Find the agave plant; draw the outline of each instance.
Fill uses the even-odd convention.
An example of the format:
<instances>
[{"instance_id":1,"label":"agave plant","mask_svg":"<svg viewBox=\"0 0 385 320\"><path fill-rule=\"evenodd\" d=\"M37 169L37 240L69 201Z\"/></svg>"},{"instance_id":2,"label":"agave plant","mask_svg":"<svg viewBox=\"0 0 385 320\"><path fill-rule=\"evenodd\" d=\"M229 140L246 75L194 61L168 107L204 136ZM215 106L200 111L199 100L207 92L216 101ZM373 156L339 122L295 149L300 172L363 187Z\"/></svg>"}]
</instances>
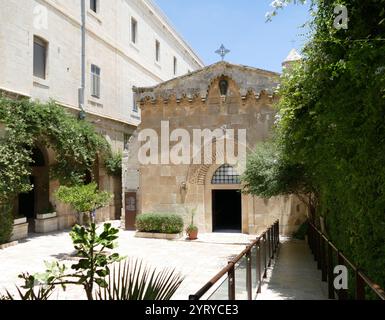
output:
<instances>
[{"instance_id":1,"label":"agave plant","mask_svg":"<svg viewBox=\"0 0 385 320\"><path fill-rule=\"evenodd\" d=\"M184 279L181 275L170 269L165 269L159 272L145 265L141 260L131 259L122 261L114 265L107 279L108 286L104 288L100 288L96 294L96 300L170 300L180 286Z\"/></svg>"}]
</instances>

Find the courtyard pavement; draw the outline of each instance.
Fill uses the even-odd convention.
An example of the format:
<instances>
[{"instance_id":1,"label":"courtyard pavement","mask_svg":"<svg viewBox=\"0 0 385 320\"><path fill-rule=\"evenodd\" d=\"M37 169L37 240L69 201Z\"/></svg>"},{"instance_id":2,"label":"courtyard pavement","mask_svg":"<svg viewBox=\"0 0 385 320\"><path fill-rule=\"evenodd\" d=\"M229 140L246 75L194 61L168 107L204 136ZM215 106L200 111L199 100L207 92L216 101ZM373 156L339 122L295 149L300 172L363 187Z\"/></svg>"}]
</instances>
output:
<instances>
[{"instance_id":1,"label":"courtyard pavement","mask_svg":"<svg viewBox=\"0 0 385 320\"><path fill-rule=\"evenodd\" d=\"M200 234L198 241L187 241L183 239L173 241L136 238L134 232L120 231L118 252L123 256L141 259L151 267L162 268L171 268L182 274L186 278L172 299L177 300L187 300L190 294L194 294L222 269L226 266L227 262L244 250L246 245L256 237L242 234L230 234L220 233ZM327 285L321 282L321 275L307 245L304 241L282 239L278 257L268 272L268 276L262 287L262 293L257 296L257 300L322 300L327 299ZM18 277L19 273L27 272L32 273L44 272L44 261L52 261L57 260L70 266L74 263L73 255L74 251L68 231L41 235L34 235L15 246L0 251L0 293L4 294L6 289L16 294L15 284L23 284ZM82 300L86 298L82 288L70 285L64 293L59 288L51 298L63 300ZM227 300L227 280L226 276L201 299ZM246 299L245 269L243 263L236 270L236 299ZM256 278L254 267L252 277L254 287ZM120 223L116 221L112 223L117 227Z\"/></svg>"},{"instance_id":2,"label":"courtyard pavement","mask_svg":"<svg viewBox=\"0 0 385 320\"><path fill-rule=\"evenodd\" d=\"M191 242L183 240L173 241L135 238L134 232L120 231L119 246L116 250L123 256L143 259L150 267L172 268L181 273L186 278L172 299L187 300L189 295L195 293L225 266L229 260L241 252L249 241L250 236L239 234L201 234L198 241ZM61 263L65 263L69 266L74 263L70 257L74 251L68 231L42 235L34 235L15 246L0 251L0 293L4 293L5 289L15 293L15 284L23 284L17 276L23 272L31 273L44 272L44 261L53 261L58 258ZM77 300L86 299L81 287L67 287L66 293L60 290L52 296L53 299L70 300ZM119 222L113 222L117 226Z\"/></svg>"}]
</instances>

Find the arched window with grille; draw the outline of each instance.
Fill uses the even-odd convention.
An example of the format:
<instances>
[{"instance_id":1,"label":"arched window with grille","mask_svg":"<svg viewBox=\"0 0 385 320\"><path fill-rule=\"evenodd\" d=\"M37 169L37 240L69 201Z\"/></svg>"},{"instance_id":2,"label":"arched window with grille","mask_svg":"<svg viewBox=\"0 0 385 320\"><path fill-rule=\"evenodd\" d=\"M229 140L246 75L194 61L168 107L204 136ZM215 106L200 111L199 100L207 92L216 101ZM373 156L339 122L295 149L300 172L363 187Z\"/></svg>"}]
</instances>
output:
<instances>
[{"instance_id":1,"label":"arched window with grille","mask_svg":"<svg viewBox=\"0 0 385 320\"><path fill-rule=\"evenodd\" d=\"M219 168L217 170L213 176L212 180L212 184L239 184L241 183L240 179L240 175L238 173L235 169L235 168L227 164L226 164L224 165L223 165Z\"/></svg>"}]
</instances>

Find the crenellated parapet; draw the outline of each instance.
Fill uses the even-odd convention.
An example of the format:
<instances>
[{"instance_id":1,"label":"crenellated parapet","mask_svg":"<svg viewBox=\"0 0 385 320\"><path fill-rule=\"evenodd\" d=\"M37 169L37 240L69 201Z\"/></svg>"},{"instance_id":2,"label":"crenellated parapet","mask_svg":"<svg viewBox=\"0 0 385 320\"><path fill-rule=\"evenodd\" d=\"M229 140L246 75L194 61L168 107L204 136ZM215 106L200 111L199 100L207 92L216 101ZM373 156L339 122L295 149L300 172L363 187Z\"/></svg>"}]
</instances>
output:
<instances>
[{"instance_id":1,"label":"crenellated parapet","mask_svg":"<svg viewBox=\"0 0 385 320\"><path fill-rule=\"evenodd\" d=\"M240 65L236 65L225 62L220 62L186 75L176 78L153 87L134 88L136 95L136 101L142 105L151 104L167 104L171 102L181 103L184 102L206 102L208 98L211 87L221 79L228 79L234 82L238 89L241 100L246 100L250 98L257 99L266 96L271 99L275 97L279 83L280 74L260 69Z\"/></svg>"}]
</instances>

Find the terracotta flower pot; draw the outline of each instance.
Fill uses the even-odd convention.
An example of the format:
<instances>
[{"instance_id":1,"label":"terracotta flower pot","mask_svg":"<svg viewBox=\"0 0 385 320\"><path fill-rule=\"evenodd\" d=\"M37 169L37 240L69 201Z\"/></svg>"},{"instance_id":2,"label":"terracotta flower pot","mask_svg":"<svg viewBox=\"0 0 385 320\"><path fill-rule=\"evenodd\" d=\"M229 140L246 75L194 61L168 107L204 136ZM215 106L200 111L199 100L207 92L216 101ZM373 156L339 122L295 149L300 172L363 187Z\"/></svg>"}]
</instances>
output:
<instances>
[{"instance_id":1,"label":"terracotta flower pot","mask_svg":"<svg viewBox=\"0 0 385 320\"><path fill-rule=\"evenodd\" d=\"M188 239L191 240L197 240L198 238L198 230L189 230L187 231L188 235Z\"/></svg>"}]
</instances>

